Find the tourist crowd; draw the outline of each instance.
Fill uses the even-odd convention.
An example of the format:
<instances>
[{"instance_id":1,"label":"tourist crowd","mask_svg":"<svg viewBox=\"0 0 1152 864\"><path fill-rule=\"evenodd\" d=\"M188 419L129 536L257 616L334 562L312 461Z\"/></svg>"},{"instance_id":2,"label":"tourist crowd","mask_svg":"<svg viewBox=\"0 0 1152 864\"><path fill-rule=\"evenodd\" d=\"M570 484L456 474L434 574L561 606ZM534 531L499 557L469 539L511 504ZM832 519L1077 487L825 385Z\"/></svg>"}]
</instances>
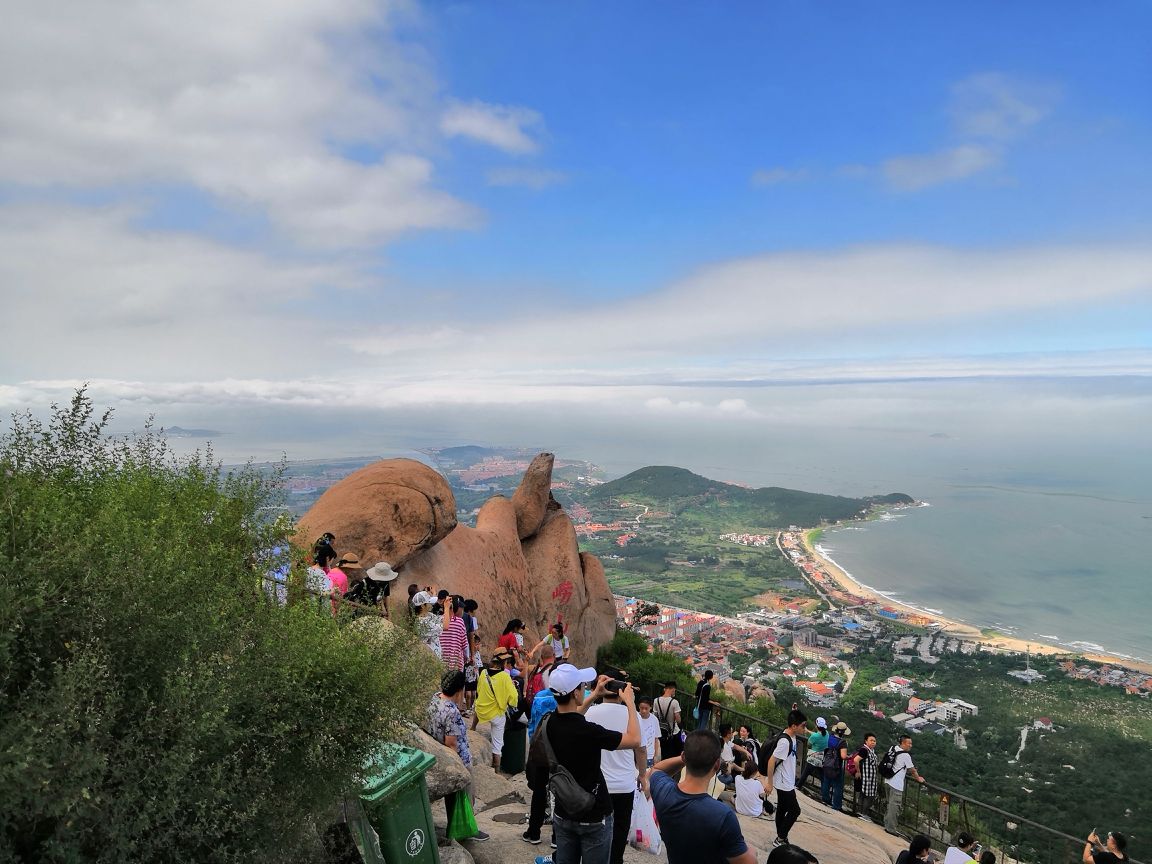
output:
<instances>
[{"instance_id":1,"label":"tourist crowd","mask_svg":"<svg viewBox=\"0 0 1152 864\"><path fill-rule=\"evenodd\" d=\"M812 775L820 780L820 801L842 812L846 781L852 779L856 816L871 821L884 792L883 825L897 835L907 781L925 782L911 757L912 736L904 733L882 755L877 752L877 736L869 731L853 746L849 726L817 717L811 730L806 715L794 704L783 731L765 746L748 726L722 723L712 731L714 673L707 669L697 685L691 719L684 716L675 681L666 682L655 699L637 695L625 670L574 666L573 646L561 621L531 647L525 642L526 623L517 617L507 622L495 641L481 639L478 601L413 583L408 586L408 612L414 633L445 665L439 690L428 703L426 731L472 767L466 718L489 725L493 770L500 771L508 724L523 724L529 744L524 769L532 798L522 839L533 846L543 843L543 827L549 824L552 855L536 857L536 864L621 864L635 816L653 815L670 864L756 864L756 854L745 842L737 816L774 819L776 834L768 864L807 864L817 859L792 841L791 832L801 813L798 792ZM356 554L335 552L335 537L327 533L314 543L308 586L338 613L343 602L376 608L387 617L391 584L399 574L383 561L364 571ZM444 799L449 830L456 839L488 840L471 816L472 788ZM1123 864L1127 838L1114 831L1103 842L1093 830L1082 852L1085 864ZM962 830L943 856L943 864L993 864L997 856ZM935 860L929 837L916 833L895 864ZM488 661L482 657L481 642L492 645ZM798 766L802 741L807 754Z\"/></svg>"}]
</instances>

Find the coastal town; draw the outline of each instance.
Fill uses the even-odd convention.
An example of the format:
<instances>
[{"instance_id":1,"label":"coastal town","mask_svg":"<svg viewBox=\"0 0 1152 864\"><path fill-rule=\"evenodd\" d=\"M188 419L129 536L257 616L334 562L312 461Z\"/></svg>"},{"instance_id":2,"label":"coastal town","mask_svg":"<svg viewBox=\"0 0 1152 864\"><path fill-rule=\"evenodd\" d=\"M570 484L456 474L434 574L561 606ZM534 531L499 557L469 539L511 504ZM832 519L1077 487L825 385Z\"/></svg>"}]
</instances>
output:
<instances>
[{"instance_id":1,"label":"coastal town","mask_svg":"<svg viewBox=\"0 0 1152 864\"><path fill-rule=\"evenodd\" d=\"M968 628L851 591L829 572L834 565L821 557L803 531L791 530L772 535L725 533L719 539L745 546L779 548L826 603L815 604L805 595L773 597L774 605L726 616L645 601L634 596L614 595L619 625L644 635L656 650L669 651L688 660L697 676L710 669L726 693L741 701L772 695L783 685L795 687L812 706L833 708L856 676L851 659L860 652L888 648L895 663L924 671L924 676L894 675L871 688L875 695L867 707L874 717L888 720L916 734L950 735L958 747L965 747L964 718L978 716L980 706L956 697L937 694L930 670L947 657L979 654L1022 655L1022 668L1007 671L1008 676L1027 685L1043 686L1046 676L1030 666L1030 651L994 644ZM1152 696L1152 675L1114 664L1068 659L1060 661L1058 669L1069 678L1122 689L1125 693L1145 698ZM1038 716L1036 729L1051 729L1052 720Z\"/></svg>"}]
</instances>

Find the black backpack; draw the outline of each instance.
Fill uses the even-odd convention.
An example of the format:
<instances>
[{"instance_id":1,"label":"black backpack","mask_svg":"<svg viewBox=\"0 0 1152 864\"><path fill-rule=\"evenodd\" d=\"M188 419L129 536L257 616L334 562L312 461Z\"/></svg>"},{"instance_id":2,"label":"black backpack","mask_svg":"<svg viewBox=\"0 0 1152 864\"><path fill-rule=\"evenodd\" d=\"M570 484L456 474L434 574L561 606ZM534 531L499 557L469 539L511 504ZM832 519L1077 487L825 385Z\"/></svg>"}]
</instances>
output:
<instances>
[{"instance_id":1,"label":"black backpack","mask_svg":"<svg viewBox=\"0 0 1152 864\"><path fill-rule=\"evenodd\" d=\"M667 739L672 733L673 723L672 718L673 712L672 705L674 701L670 698L663 713L657 713L657 717L659 725L660 736Z\"/></svg>"},{"instance_id":2,"label":"black backpack","mask_svg":"<svg viewBox=\"0 0 1152 864\"><path fill-rule=\"evenodd\" d=\"M786 758L793 756L796 751L796 741L785 732L781 732L772 740L770 746L764 748L760 751L758 768L761 774L767 774L767 768L768 760L773 756L777 746L781 740L785 740L789 742L789 746L788 753Z\"/></svg>"},{"instance_id":3,"label":"black backpack","mask_svg":"<svg viewBox=\"0 0 1152 864\"><path fill-rule=\"evenodd\" d=\"M841 776L843 768L842 760L840 756L840 750L842 742L838 742L835 746L831 746L826 748L823 754L822 771L824 777L830 779L836 779Z\"/></svg>"},{"instance_id":4,"label":"black backpack","mask_svg":"<svg viewBox=\"0 0 1152 864\"><path fill-rule=\"evenodd\" d=\"M896 775L895 764L894 764L899 752L903 752L896 745L892 745L888 750L878 766L878 772L880 776L886 779L891 779Z\"/></svg>"}]
</instances>

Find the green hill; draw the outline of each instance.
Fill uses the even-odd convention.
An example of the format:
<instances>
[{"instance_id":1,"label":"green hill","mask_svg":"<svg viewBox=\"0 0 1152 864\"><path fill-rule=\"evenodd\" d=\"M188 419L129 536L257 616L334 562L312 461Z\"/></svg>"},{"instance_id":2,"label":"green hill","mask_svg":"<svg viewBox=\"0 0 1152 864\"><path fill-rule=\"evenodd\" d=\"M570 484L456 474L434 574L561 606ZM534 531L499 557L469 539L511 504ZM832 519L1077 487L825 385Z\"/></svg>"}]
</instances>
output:
<instances>
[{"instance_id":1,"label":"green hill","mask_svg":"<svg viewBox=\"0 0 1152 864\"><path fill-rule=\"evenodd\" d=\"M806 527L865 516L874 504L911 504L915 500L902 493L866 498L853 498L805 492L777 487L750 489L709 479L682 468L670 466L649 466L594 488L588 495L590 502L605 503L615 499L648 505L658 510L670 510L681 522L722 523L728 531L738 530L753 531L797 525Z\"/></svg>"},{"instance_id":2,"label":"green hill","mask_svg":"<svg viewBox=\"0 0 1152 864\"><path fill-rule=\"evenodd\" d=\"M625 476L595 487L589 496L594 499L603 500L627 496L657 500L691 497L712 493L721 493L727 490L744 491L740 487L709 479L683 468L668 466L648 466L632 472Z\"/></svg>"}]
</instances>

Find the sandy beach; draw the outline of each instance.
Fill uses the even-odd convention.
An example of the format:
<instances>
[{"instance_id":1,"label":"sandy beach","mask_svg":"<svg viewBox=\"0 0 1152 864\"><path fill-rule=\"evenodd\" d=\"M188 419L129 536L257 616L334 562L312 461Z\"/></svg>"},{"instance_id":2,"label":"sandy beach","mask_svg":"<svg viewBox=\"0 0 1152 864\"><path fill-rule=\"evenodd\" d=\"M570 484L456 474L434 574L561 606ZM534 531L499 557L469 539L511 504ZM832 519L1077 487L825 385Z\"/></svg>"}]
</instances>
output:
<instances>
[{"instance_id":1,"label":"sandy beach","mask_svg":"<svg viewBox=\"0 0 1152 864\"><path fill-rule=\"evenodd\" d=\"M846 592L886 606L899 609L916 618L929 620L942 626L941 632L946 632L959 638L968 639L1009 652L1082 657L1088 661L1119 666L1152 675L1152 664L1102 653L1074 652L1065 647L1034 640L1027 640L1001 635L990 637L974 626L897 601L859 583L840 567L817 550L811 539L811 531L802 532L802 540L805 551L820 571Z\"/></svg>"}]
</instances>

